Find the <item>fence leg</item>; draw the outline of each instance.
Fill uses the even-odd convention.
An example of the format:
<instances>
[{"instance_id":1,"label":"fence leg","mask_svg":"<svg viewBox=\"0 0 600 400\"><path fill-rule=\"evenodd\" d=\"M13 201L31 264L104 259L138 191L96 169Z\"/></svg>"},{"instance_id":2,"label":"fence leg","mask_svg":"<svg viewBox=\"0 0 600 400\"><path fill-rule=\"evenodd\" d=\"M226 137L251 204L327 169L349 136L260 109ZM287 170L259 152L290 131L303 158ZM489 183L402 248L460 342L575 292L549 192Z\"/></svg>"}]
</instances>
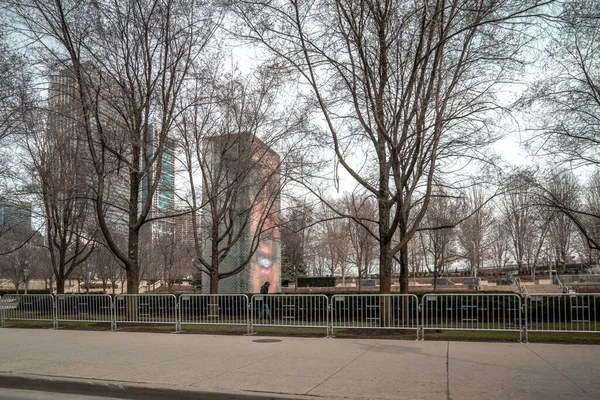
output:
<instances>
[{"instance_id":1,"label":"fence leg","mask_svg":"<svg viewBox=\"0 0 600 400\"><path fill-rule=\"evenodd\" d=\"M6 326L5 321L5 305L3 300L0 296L0 325L1 327L5 327Z\"/></svg>"},{"instance_id":2,"label":"fence leg","mask_svg":"<svg viewBox=\"0 0 600 400\"><path fill-rule=\"evenodd\" d=\"M53 329L58 329L57 310L56 302L57 301L53 300L52 308L53 312Z\"/></svg>"}]
</instances>

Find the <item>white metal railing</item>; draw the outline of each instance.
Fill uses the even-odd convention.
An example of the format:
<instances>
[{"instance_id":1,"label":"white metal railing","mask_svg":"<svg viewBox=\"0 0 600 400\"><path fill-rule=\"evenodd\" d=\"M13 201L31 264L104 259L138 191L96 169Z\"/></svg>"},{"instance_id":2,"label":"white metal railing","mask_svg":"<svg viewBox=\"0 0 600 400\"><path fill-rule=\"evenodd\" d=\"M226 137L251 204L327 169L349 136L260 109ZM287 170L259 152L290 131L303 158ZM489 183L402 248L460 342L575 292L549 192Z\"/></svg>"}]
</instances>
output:
<instances>
[{"instance_id":1,"label":"white metal railing","mask_svg":"<svg viewBox=\"0 0 600 400\"><path fill-rule=\"evenodd\" d=\"M174 324L177 331L179 327L177 300L174 294L120 294L115 296L113 310L113 325L115 330L118 323L147 324Z\"/></svg>"},{"instance_id":2,"label":"white metal railing","mask_svg":"<svg viewBox=\"0 0 600 400\"><path fill-rule=\"evenodd\" d=\"M528 340L528 332L559 332L600 333L597 314L600 298L600 294L535 294L527 297L526 302L526 340Z\"/></svg>"},{"instance_id":3,"label":"white metal railing","mask_svg":"<svg viewBox=\"0 0 600 400\"><path fill-rule=\"evenodd\" d=\"M58 294L56 297L56 322L86 322L109 323L114 329L113 310L113 301L111 296L107 294Z\"/></svg>"},{"instance_id":4,"label":"white metal railing","mask_svg":"<svg viewBox=\"0 0 600 400\"><path fill-rule=\"evenodd\" d=\"M7 294L2 297L3 326L6 326L6 322L11 320L34 321L45 321L52 322L54 327L56 327L55 308L55 301L54 296L47 294Z\"/></svg>"},{"instance_id":5,"label":"white metal railing","mask_svg":"<svg viewBox=\"0 0 600 400\"><path fill-rule=\"evenodd\" d=\"M331 299L331 325L332 335L334 329L361 328L415 330L418 338L419 332L419 303L416 295L390 294L354 294L352 295L334 295Z\"/></svg>"},{"instance_id":6,"label":"white metal railing","mask_svg":"<svg viewBox=\"0 0 600 400\"><path fill-rule=\"evenodd\" d=\"M256 295L252 296L251 301L250 332L253 332L253 327L260 326L297 327L310 328L324 328L327 336L329 333L329 302L327 296L319 294L269 294L265 295Z\"/></svg>"},{"instance_id":7,"label":"white metal railing","mask_svg":"<svg viewBox=\"0 0 600 400\"><path fill-rule=\"evenodd\" d=\"M250 319L249 300L247 295L241 294L184 294L179 297L179 331L182 324L226 325L230 325L247 326L249 333L250 325Z\"/></svg>"},{"instance_id":8,"label":"white metal railing","mask_svg":"<svg viewBox=\"0 0 600 400\"><path fill-rule=\"evenodd\" d=\"M516 294L425 294L422 299L422 324L423 338L425 330L458 330L481 331L512 331L519 332L519 339L522 340L522 316L521 297Z\"/></svg>"}]
</instances>

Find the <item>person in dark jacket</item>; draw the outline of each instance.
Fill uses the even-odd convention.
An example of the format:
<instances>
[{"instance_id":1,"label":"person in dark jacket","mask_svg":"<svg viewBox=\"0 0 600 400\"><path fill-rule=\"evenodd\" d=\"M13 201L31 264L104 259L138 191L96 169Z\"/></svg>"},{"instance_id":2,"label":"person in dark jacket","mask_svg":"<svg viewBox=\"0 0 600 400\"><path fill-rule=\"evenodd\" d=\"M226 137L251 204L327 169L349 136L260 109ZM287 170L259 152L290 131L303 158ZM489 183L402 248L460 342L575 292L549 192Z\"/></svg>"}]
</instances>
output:
<instances>
[{"instance_id":1,"label":"person in dark jacket","mask_svg":"<svg viewBox=\"0 0 600 400\"><path fill-rule=\"evenodd\" d=\"M263 317L264 315L267 319L270 324L272 319L271 314L269 306L266 297L263 297L263 301L261 309L259 313L258 320L260 321ZM260 294L265 295L267 295L269 290L270 283L267 281L261 286L260 290Z\"/></svg>"}]
</instances>

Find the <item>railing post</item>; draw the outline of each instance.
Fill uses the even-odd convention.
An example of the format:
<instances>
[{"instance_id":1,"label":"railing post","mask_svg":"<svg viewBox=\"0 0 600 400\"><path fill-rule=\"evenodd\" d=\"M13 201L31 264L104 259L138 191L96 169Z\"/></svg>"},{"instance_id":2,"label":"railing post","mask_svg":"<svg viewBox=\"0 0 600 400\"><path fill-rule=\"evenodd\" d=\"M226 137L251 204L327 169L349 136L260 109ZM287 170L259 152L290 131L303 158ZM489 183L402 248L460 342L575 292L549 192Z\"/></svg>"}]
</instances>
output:
<instances>
[{"instance_id":1,"label":"railing post","mask_svg":"<svg viewBox=\"0 0 600 400\"><path fill-rule=\"evenodd\" d=\"M425 302L427 295L428 294L424 294L421 299L420 307L421 313L421 341L424 341L424 326L427 316L427 309L425 306Z\"/></svg>"},{"instance_id":2,"label":"railing post","mask_svg":"<svg viewBox=\"0 0 600 400\"><path fill-rule=\"evenodd\" d=\"M420 316L422 311L421 308L422 308L417 296L413 294L415 300L416 308L416 313L417 323L416 321L417 329L417 337L416 341L420 339L420 332L422 328L422 325L420 324L421 320Z\"/></svg>"},{"instance_id":3,"label":"railing post","mask_svg":"<svg viewBox=\"0 0 600 400\"><path fill-rule=\"evenodd\" d=\"M525 336L524 342L527 343L528 341L528 327L529 321L528 302L528 296L525 296L524 301L523 308L523 312L525 316L525 320L524 318L525 324L523 329L524 331L524 338Z\"/></svg>"},{"instance_id":4,"label":"railing post","mask_svg":"<svg viewBox=\"0 0 600 400\"><path fill-rule=\"evenodd\" d=\"M332 308L331 303L332 299L328 299L327 303L326 301L327 307L326 317L327 319L326 323L327 325L327 337L333 337L333 316L331 315L333 307Z\"/></svg>"},{"instance_id":5,"label":"railing post","mask_svg":"<svg viewBox=\"0 0 600 400\"><path fill-rule=\"evenodd\" d=\"M5 305L4 300L1 295L0 298L0 321L1 327L5 327Z\"/></svg>"},{"instance_id":6,"label":"railing post","mask_svg":"<svg viewBox=\"0 0 600 400\"><path fill-rule=\"evenodd\" d=\"M115 331L116 329L115 309L115 296L111 296L109 295L111 300L110 303L110 311L111 327L111 331Z\"/></svg>"},{"instance_id":7,"label":"railing post","mask_svg":"<svg viewBox=\"0 0 600 400\"><path fill-rule=\"evenodd\" d=\"M58 329L57 310L57 304L56 297L53 295L51 295L52 301L52 305L53 323L53 327L54 329Z\"/></svg>"},{"instance_id":8,"label":"railing post","mask_svg":"<svg viewBox=\"0 0 600 400\"><path fill-rule=\"evenodd\" d=\"M181 332L181 311L180 302L181 296L179 299L175 298L175 309L176 329L176 333L179 332Z\"/></svg>"},{"instance_id":9,"label":"railing post","mask_svg":"<svg viewBox=\"0 0 600 400\"><path fill-rule=\"evenodd\" d=\"M253 329L253 313L252 307L254 295L248 300L247 307L248 319L247 317L248 325L248 334L250 335L254 334Z\"/></svg>"}]
</instances>

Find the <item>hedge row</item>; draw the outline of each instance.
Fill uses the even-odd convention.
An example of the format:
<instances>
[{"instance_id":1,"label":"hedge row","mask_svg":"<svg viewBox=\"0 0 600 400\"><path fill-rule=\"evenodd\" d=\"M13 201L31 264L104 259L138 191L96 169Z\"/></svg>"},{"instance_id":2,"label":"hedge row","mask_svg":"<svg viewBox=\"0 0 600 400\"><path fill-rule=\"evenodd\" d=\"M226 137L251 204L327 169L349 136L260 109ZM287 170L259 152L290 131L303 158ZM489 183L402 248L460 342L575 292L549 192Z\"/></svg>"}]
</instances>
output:
<instances>
[{"instance_id":1,"label":"hedge row","mask_svg":"<svg viewBox=\"0 0 600 400\"><path fill-rule=\"evenodd\" d=\"M336 277L298 277L298 287L335 287L336 283Z\"/></svg>"}]
</instances>

